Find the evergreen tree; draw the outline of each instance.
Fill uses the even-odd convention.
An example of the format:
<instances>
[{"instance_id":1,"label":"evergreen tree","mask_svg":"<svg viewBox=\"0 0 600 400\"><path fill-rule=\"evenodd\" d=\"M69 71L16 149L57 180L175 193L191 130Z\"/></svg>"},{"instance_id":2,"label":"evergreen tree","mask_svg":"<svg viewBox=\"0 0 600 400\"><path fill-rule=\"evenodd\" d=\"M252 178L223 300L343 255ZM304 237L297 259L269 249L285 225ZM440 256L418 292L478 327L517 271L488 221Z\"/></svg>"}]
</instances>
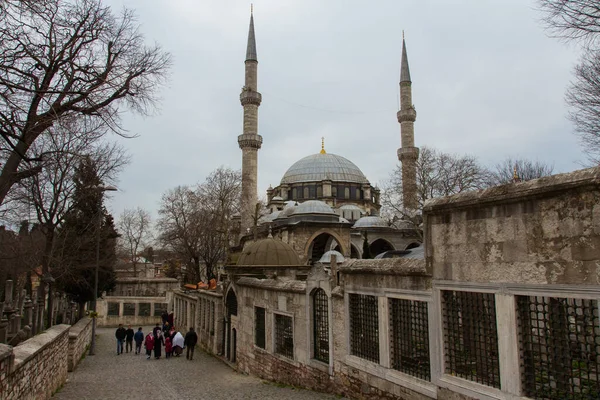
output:
<instances>
[{"instance_id":1,"label":"evergreen tree","mask_svg":"<svg viewBox=\"0 0 600 400\"><path fill-rule=\"evenodd\" d=\"M95 281L96 254L99 243L98 296L104 291L112 290L115 285L116 240L118 236L114 224L113 217L107 211L103 204L104 192L97 188L103 184L98 176L96 165L88 157L79 164L74 175L75 187L73 208L66 216L58 231L56 254L52 271L58 288L68 294L72 299L80 304L93 300L93 293Z\"/></svg>"}]
</instances>

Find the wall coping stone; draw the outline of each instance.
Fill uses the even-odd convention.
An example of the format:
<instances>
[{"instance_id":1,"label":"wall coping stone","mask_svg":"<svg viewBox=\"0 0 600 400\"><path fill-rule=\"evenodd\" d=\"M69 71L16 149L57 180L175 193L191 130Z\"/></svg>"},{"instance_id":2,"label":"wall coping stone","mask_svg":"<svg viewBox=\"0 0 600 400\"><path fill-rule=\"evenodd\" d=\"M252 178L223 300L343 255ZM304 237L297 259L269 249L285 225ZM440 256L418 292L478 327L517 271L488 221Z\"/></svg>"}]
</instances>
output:
<instances>
[{"instance_id":1,"label":"wall coping stone","mask_svg":"<svg viewBox=\"0 0 600 400\"><path fill-rule=\"evenodd\" d=\"M86 317L78 321L76 324L72 325L69 331L69 338L77 338L83 330L85 330L87 326L91 323L92 323L92 318Z\"/></svg>"},{"instance_id":2,"label":"wall coping stone","mask_svg":"<svg viewBox=\"0 0 600 400\"><path fill-rule=\"evenodd\" d=\"M120 301L122 300L126 302L128 300L135 301L139 301L144 302L141 300L146 300L146 302L154 302L156 299L156 302L164 302L166 298L166 296L111 296L107 295L102 297L102 299L108 302L109 301Z\"/></svg>"},{"instance_id":3,"label":"wall coping stone","mask_svg":"<svg viewBox=\"0 0 600 400\"><path fill-rule=\"evenodd\" d=\"M586 169L544 177L520 183L511 183L482 190L465 192L450 196L432 199L426 202L423 209L424 213L432 213L448 211L455 211L460 208L465 208L476 205L499 203L528 200L535 198L552 196L558 193L588 186L600 188L600 166Z\"/></svg>"},{"instance_id":4,"label":"wall coping stone","mask_svg":"<svg viewBox=\"0 0 600 400\"><path fill-rule=\"evenodd\" d=\"M178 279L174 278L152 278L130 277L122 277L116 279L117 284L118 283L175 283L179 282Z\"/></svg>"},{"instance_id":5,"label":"wall coping stone","mask_svg":"<svg viewBox=\"0 0 600 400\"><path fill-rule=\"evenodd\" d=\"M306 282L302 281L294 280L263 279L251 277L241 277L236 283L241 286L253 287L258 288L268 289L276 291L288 292L297 293L305 293L306 289Z\"/></svg>"},{"instance_id":6,"label":"wall coping stone","mask_svg":"<svg viewBox=\"0 0 600 400\"><path fill-rule=\"evenodd\" d=\"M62 324L53 326L44 332L25 341L12 348L15 358L15 369L16 369L50 344L58 337L68 332L71 326L66 324Z\"/></svg>"},{"instance_id":7,"label":"wall coping stone","mask_svg":"<svg viewBox=\"0 0 600 400\"><path fill-rule=\"evenodd\" d=\"M424 259L402 258L386 258L382 259L348 259L338 266L338 270L345 274L360 274L365 273L381 275L419 276L432 276L426 270L426 264Z\"/></svg>"}]
</instances>

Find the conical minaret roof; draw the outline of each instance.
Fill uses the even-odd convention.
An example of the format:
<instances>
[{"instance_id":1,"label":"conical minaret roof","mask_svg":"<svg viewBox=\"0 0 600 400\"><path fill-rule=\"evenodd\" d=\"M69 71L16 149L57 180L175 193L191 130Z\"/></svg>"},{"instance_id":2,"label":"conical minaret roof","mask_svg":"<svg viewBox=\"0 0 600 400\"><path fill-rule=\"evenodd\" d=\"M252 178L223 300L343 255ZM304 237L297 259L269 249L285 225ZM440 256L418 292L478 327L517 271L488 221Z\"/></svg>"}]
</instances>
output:
<instances>
[{"instance_id":1,"label":"conical minaret roof","mask_svg":"<svg viewBox=\"0 0 600 400\"><path fill-rule=\"evenodd\" d=\"M403 34L402 50L401 65L401 69L400 82L411 82L410 72L409 67L406 49L406 45L405 43L404 36Z\"/></svg>"},{"instance_id":2,"label":"conical minaret roof","mask_svg":"<svg viewBox=\"0 0 600 400\"><path fill-rule=\"evenodd\" d=\"M253 17L253 13L251 11L251 15L249 28L247 48L246 57L246 61L257 61L257 56L255 36L254 27Z\"/></svg>"}]
</instances>

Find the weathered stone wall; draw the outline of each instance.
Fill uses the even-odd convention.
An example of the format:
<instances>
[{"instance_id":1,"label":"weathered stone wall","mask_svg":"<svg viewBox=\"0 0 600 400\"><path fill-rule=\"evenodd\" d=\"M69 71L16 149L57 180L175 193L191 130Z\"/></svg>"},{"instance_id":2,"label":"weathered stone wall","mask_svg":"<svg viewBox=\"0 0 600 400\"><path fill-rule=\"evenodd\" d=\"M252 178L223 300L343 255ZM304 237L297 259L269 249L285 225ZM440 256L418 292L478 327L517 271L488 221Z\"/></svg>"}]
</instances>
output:
<instances>
[{"instance_id":1,"label":"weathered stone wall","mask_svg":"<svg viewBox=\"0 0 600 400\"><path fill-rule=\"evenodd\" d=\"M34 400L47 399L65 383L67 377L69 348L69 325L56 325L44 332L28 340L13 348L0 344L0 390L1 398L7 400Z\"/></svg>"},{"instance_id":2,"label":"weathered stone wall","mask_svg":"<svg viewBox=\"0 0 600 400\"><path fill-rule=\"evenodd\" d=\"M430 201L425 206L426 257L428 269L432 270L434 279L468 282L514 282L524 284L573 284L600 285L600 167L567 173L526 182L495 187L486 190L466 193Z\"/></svg>"},{"instance_id":3,"label":"weathered stone wall","mask_svg":"<svg viewBox=\"0 0 600 400\"><path fill-rule=\"evenodd\" d=\"M172 303L173 291L168 291L164 297L140 297L118 296L103 296L97 303L97 309L99 316L97 322L98 326L118 326L119 324L136 326L149 326L161 321L161 315L163 311L172 311ZM109 315L109 303L118 304L118 315ZM148 315L144 315L140 307L142 303L150 304ZM134 304L133 315L127 315L125 304Z\"/></svg>"},{"instance_id":4,"label":"weathered stone wall","mask_svg":"<svg viewBox=\"0 0 600 400\"><path fill-rule=\"evenodd\" d=\"M69 333L69 343L68 366L68 371L71 372L75 369L84 353L87 349L89 344L91 343L92 327L92 318L83 318L70 328Z\"/></svg>"},{"instance_id":5,"label":"weathered stone wall","mask_svg":"<svg viewBox=\"0 0 600 400\"><path fill-rule=\"evenodd\" d=\"M121 278L117 278L114 290L109 294L116 296L135 296L158 297L164 297L168 291L176 290L179 285L179 280L172 278L143 278L123 277Z\"/></svg>"}]
</instances>

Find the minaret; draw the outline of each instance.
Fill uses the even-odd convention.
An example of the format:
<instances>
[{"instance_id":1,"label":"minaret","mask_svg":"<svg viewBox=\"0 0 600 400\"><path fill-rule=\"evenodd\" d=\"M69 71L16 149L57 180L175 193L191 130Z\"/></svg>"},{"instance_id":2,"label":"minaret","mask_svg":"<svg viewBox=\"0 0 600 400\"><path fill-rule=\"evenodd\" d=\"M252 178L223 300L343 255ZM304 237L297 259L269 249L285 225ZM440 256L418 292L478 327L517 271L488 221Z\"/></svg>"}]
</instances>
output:
<instances>
[{"instance_id":1,"label":"minaret","mask_svg":"<svg viewBox=\"0 0 600 400\"><path fill-rule=\"evenodd\" d=\"M414 146L414 123L416 119L416 111L412 102L412 94L411 81L405 41L403 32L400 84L400 110L397 114L397 119L401 126L401 148L399 148L397 153L402 165L402 181L403 201L404 209L408 211L414 211L418 209L417 189L416 178L416 163L419 153L419 149Z\"/></svg>"},{"instance_id":2,"label":"minaret","mask_svg":"<svg viewBox=\"0 0 600 400\"><path fill-rule=\"evenodd\" d=\"M242 153L242 187L241 210L241 234L245 235L248 229L254 227L253 218L257 202L257 180L258 152L262 144L262 138L258 133L258 108L261 103L261 95L257 90L257 57L253 17L252 9L251 14L246 55L245 64L245 84L240 95L240 101L243 108L243 134L238 136L238 143Z\"/></svg>"}]
</instances>

